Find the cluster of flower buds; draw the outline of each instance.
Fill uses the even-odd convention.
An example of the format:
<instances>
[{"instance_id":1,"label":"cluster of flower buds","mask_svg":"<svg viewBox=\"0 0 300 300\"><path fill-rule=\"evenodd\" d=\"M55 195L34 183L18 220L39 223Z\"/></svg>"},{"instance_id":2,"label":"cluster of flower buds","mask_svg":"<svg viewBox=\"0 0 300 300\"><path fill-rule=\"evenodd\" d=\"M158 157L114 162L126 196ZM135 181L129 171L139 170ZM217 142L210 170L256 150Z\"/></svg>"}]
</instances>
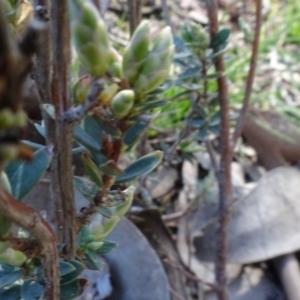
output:
<instances>
[{"instance_id":1,"label":"cluster of flower buds","mask_svg":"<svg viewBox=\"0 0 300 300\"><path fill-rule=\"evenodd\" d=\"M135 102L140 102L144 100L146 95L153 91L163 83L169 75L174 53L174 46L172 33L169 27L164 28L153 42L150 40L150 25L149 21L143 21L137 28L134 33L130 42L126 48L122 57L117 50L110 46L107 33L102 18L91 0L73 0L71 3L72 30L75 47L80 61L90 75L94 77L102 77L105 73L115 78L121 79L129 84L130 89L118 91L117 85L112 84L108 84L102 93L99 97L99 103L105 106L109 106L114 117L118 119L124 118L128 116L133 108ZM80 104L86 99L91 83L90 77L86 76L79 79L74 86L73 93L75 104Z\"/></svg>"},{"instance_id":2,"label":"cluster of flower buds","mask_svg":"<svg viewBox=\"0 0 300 300\"><path fill-rule=\"evenodd\" d=\"M150 38L150 25L149 21L142 21L135 31L129 44L126 48L123 57L123 74L127 79L137 95L140 97L149 93L161 85L169 75L174 53L174 46L173 39L170 27L164 28L154 42L155 43L151 43Z\"/></svg>"},{"instance_id":3,"label":"cluster of flower buds","mask_svg":"<svg viewBox=\"0 0 300 300\"><path fill-rule=\"evenodd\" d=\"M210 41L207 33L201 25L194 23L186 22L181 26L180 30L182 39L185 41L187 47L191 50L194 55L201 59L205 57L205 52L209 46Z\"/></svg>"},{"instance_id":4,"label":"cluster of flower buds","mask_svg":"<svg viewBox=\"0 0 300 300\"><path fill-rule=\"evenodd\" d=\"M111 57L111 51L108 34L105 27L103 20L99 12L91 0L71 0L71 17L72 21L71 26L76 50L80 61L90 75L97 77L103 76L107 70Z\"/></svg>"}]
</instances>

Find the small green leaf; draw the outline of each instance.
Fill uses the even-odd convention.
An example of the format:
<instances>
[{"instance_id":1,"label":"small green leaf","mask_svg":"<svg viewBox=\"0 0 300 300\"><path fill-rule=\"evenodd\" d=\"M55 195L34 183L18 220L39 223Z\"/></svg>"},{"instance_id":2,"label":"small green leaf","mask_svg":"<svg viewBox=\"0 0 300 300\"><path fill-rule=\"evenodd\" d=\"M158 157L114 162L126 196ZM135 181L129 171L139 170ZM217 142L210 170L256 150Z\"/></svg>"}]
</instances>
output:
<instances>
[{"instance_id":1,"label":"small green leaf","mask_svg":"<svg viewBox=\"0 0 300 300\"><path fill-rule=\"evenodd\" d=\"M133 163L124 170L124 173L117 177L115 182L117 183L121 183L131 181L147 173L148 173L154 169L159 165L162 160L163 156L163 152L159 151L155 151L155 152L149 154L139 159Z\"/></svg>"},{"instance_id":2,"label":"small green leaf","mask_svg":"<svg viewBox=\"0 0 300 300\"><path fill-rule=\"evenodd\" d=\"M198 133L198 139L201 141L205 141L209 134L207 127L204 127L200 128L200 129Z\"/></svg>"},{"instance_id":3,"label":"small green leaf","mask_svg":"<svg viewBox=\"0 0 300 300\"><path fill-rule=\"evenodd\" d=\"M38 150L44 147L45 146L37 143L36 143L26 140L22 140L21 142L26 145L35 150Z\"/></svg>"},{"instance_id":4,"label":"small green leaf","mask_svg":"<svg viewBox=\"0 0 300 300\"><path fill-rule=\"evenodd\" d=\"M63 261L60 261L59 264L60 275L61 277L75 270L75 268L71 263Z\"/></svg>"},{"instance_id":5,"label":"small green leaf","mask_svg":"<svg viewBox=\"0 0 300 300\"><path fill-rule=\"evenodd\" d=\"M193 78L201 76L201 67L199 66L195 67L194 67L186 69L185 71L180 74L179 73L178 79L181 80Z\"/></svg>"},{"instance_id":6,"label":"small green leaf","mask_svg":"<svg viewBox=\"0 0 300 300\"><path fill-rule=\"evenodd\" d=\"M83 146L79 146L81 147L77 147L72 149L72 153L73 155L76 154L81 153L87 149Z\"/></svg>"},{"instance_id":7,"label":"small green leaf","mask_svg":"<svg viewBox=\"0 0 300 300\"><path fill-rule=\"evenodd\" d=\"M85 259L84 257L83 261L88 269L93 270L100 270L103 268L103 264L99 256L95 253L89 250L86 250L85 255Z\"/></svg>"},{"instance_id":8,"label":"small green leaf","mask_svg":"<svg viewBox=\"0 0 300 300\"><path fill-rule=\"evenodd\" d=\"M73 183L75 187L78 191L80 193L85 197L91 201L93 201L93 199L95 196L98 190L97 186L86 178L78 177L79 176L74 176L73 179Z\"/></svg>"},{"instance_id":9,"label":"small green leaf","mask_svg":"<svg viewBox=\"0 0 300 300\"><path fill-rule=\"evenodd\" d=\"M99 255L103 255L108 253L112 251L112 250L118 246L118 244L114 242L107 240L102 242L104 243L103 244L95 253Z\"/></svg>"},{"instance_id":10,"label":"small green leaf","mask_svg":"<svg viewBox=\"0 0 300 300\"><path fill-rule=\"evenodd\" d=\"M102 175L97 165L95 164L87 153L83 153L81 158L85 169L88 175L93 182L100 188L104 187L103 186Z\"/></svg>"},{"instance_id":11,"label":"small green leaf","mask_svg":"<svg viewBox=\"0 0 300 300\"><path fill-rule=\"evenodd\" d=\"M100 167L99 167L104 174L111 176L117 176L123 173L123 172L114 161L110 160L111 161L108 161L104 164L100 165Z\"/></svg>"},{"instance_id":12,"label":"small green leaf","mask_svg":"<svg viewBox=\"0 0 300 300\"><path fill-rule=\"evenodd\" d=\"M225 43L228 38L230 34L230 30L225 28L225 29L220 30L213 38L211 41L209 48L216 48Z\"/></svg>"},{"instance_id":13,"label":"small green leaf","mask_svg":"<svg viewBox=\"0 0 300 300\"><path fill-rule=\"evenodd\" d=\"M86 248L94 252L98 250L103 244L103 242L101 241L95 241L87 243Z\"/></svg>"},{"instance_id":14,"label":"small green leaf","mask_svg":"<svg viewBox=\"0 0 300 300\"><path fill-rule=\"evenodd\" d=\"M43 136L45 139L46 135L45 128L41 125L36 123L34 125L37 130L41 136Z\"/></svg>"},{"instance_id":15,"label":"small green leaf","mask_svg":"<svg viewBox=\"0 0 300 300\"><path fill-rule=\"evenodd\" d=\"M108 134L116 138L119 138L122 134L121 130L117 127L116 128L115 124L111 124L98 118L97 121L101 127L103 131L104 131Z\"/></svg>"},{"instance_id":16,"label":"small green leaf","mask_svg":"<svg viewBox=\"0 0 300 300\"><path fill-rule=\"evenodd\" d=\"M83 127L85 131L86 132L96 141L101 141L102 130L103 130L98 121L98 118L94 115L90 116L88 116L84 119L83 123Z\"/></svg>"},{"instance_id":17,"label":"small green leaf","mask_svg":"<svg viewBox=\"0 0 300 300\"><path fill-rule=\"evenodd\" d=\"M18 268L15 268L15 269L11 271L12 270L0 270L0 288L4 287L5 286L9 285L13 283L22 277L23 273L23 271Z\"/></svg>"},{"instance_id":18,"label":"small green leaf","mask_svg":"<svg viewBox=\"0 0 300 300\"><path fill-rule=\"evenodd\" d=\"M125 133L123 139L124 143L129 147L130 147L137 141L140 136L146 129L150 122L140 121L131 126Z\"/></svg>"},{"instance_id":19,"label":"small green leaf","mask_svg":"<svg viewBox=\"0 0 300 300\"><path fill-rule=\"evenodd\" d=\"M0 299L7 300L20 300L21 296L20 294L21 292L21 286L19 285L15 285L7 289L0 288Z\"/></svg>"},{"instance_id":20,"label":"small green leaf","mask_svg":"<svg viewBox=\"0 0 300 300\"><path fill-rule=\"evenodd\" d=\"M79 279L71 281L67 284L61 285L60 295L60 299L63 300L70 300L75 298L79 296L82 291L82 287Z\"/></svg>"},{"instance_id":21,"label":"small green leaf","mask_svg":"<svg viewBox=\"0 0 300 300\"><path fill-rule=\"evenodd\" d=\"M85 250L86 249L86 245L89 240L90 230L88 226L89 225L84 225L79 232L77 236L77 245L81 250Z\"/></svg>"},{"instance_id":22,"label":"small green leaf","mask_svg":"<svg viewBox=\"0 0 300 300\"><path fill-rule=\"evenodd\" d=\"M219 110L218 112L214 113L211 117L209 123L210 128L212 126L219 126L221 121L221 114Z\"/></svg>"},{"instance_id":23,"label":"small green leaf","mask_svg":"<svg viewBox=\"0 0 300 300\"><path fill-rule=\"evenodd\" d=\"M78 125L75 125L73 135L77 142L78 142L87 148L88 150L93 151L99 152L100 150L100 142L95 140L85 131Z\"/></svg>"},{"instance_id":24,"label":"small green leaf","mask_svg":"<svg viewBox=\"0 0 300 300\"><path fill-rule=\"evenodd\" d=\"M220 134L220 124L217 125L209 126L209 132L217 136Z\"/></svg>"},{"instance_id":25,"label":"small green leaf","mask_svg":"<svg viewBox=\"0 0 300 300\"><path fill-rule=\"evenodd\" d=\"M42 107L49 116L54 120L55 118L55 110L53 105L51 104L45 103L47 104L43 104Z\"/></svg>"},{"instance_id":26,"label":"small green leaf","mask_svg":"<svg viewBox=\"0 0 300 300\"><path fill-rule=\"evenodd\" d=\"M37 282L33 280L25 280L21 288L21 296L23 300L37 300L42 299L42 298L44 294L44 287Z\"/></svg>"},{"instance_id":27,"label":"small green leaf","mask_svg":"<svg viewBox=\"0 0 300 300\"><path fill-rule=\"evenodd\" d=\"M102 215L108 218L111 218L112 216L112 210L111 212L110 208L103 206L98 206L96 207L97 211L98 212Z\"/></svg>"},{"instance_id":28,"label":"small green leaf","mask_svg":"<svg viewBox=\"0 0 300 300\"><path fill-rule=\"evenodd\" d=\"M106 163L108 160L108 158L98 151L97 152L95 151L91 151L91 155L96 164L99 166Z\"/></svg>"},{"instance_id":29,"label":"small green leaf","mask_svg":"<svg viewBox=\"0 0 300 300\"><path fill-rule=\"evenodd\" d=\"M103 240L114 228L120 220L121 219L117 216L113 216L105 222L102 226L103 226L103 230L102 234L98 236L99 241L100 240Z\"/></svg>"},{"instance_id":30,"label":"small green leaf","mask_svg":"<svg viewBox=\"0 0 300 300\"><path fill-rule=\"evenodd\" d=\"M34 153L32 161L28 162L18 161L12 163L7 166L6 170L7 174L10 181L13 195L16 199L21 200L33 187L43 176L49 165L51 161L53 152L53 145L49 145L38 150Z\"/></svg>"},{"instance_id":31,"label":"small green leaf","mask_svg":"<svg viewBox=\"0 0 300 300\"><path fill-rule=\"evenodd\" d=\"M78 278L81 273L82 273L85 268L83 264L78 261L74 260L69 261L67 262L73 266L73 270L67 274L63 276L61 276L61 279L60 284L63 285L67 284L73 281Z\"/></svg>"},{"instance_id":32,"label":"small green leaf","mask_svg":"<svg viewBox=\"0 0 300 300\"><path fill-rule=\"evenodd\" d=\"M133 198L134 196L135 188L134 186L130 186L122 193L126 195L126 198L124 202L116 206L115 209L116 213L120 219L127 213L129 209L132 204Z\"/></svg>"}]
</instances>

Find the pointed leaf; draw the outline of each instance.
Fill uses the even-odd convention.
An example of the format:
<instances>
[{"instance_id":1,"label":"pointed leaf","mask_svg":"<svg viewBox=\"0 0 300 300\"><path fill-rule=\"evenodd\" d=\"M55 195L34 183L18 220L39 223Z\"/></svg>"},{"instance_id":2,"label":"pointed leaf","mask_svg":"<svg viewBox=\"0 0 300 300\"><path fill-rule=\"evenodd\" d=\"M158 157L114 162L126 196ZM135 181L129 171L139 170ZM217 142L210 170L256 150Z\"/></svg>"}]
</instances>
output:
<instances>
[{"instance_id":1,"label":"pointed leaf","mask_svg":"<svg viewBox=\"0 0 300 300\"><path fill-rule=\"evenodd\" d=\"M95 151L91 151L91 155L96 164L99 166L106 163L108 160L108 158L104 155L98 151L97 152Z\"/></svg>"},{"instance_id":2,"label":"pointed leaf","mask_svg":"<svg viewBox=\"0 0 300 300\"><path fill-rule=\"evenodd\" d=\"M120 220L121 219L117 216L112 216L111 218L106 221L103 225L103 233L97 237L99 237L99 239L103 240L114 228Z\"/></svg>"},{"instance_id":3,"label":"pointed leaf","mask_svg":"<svg viewBox=\"0 0 300 300\"><path fill-rule=\"evenodd\" d=\"M154 169L159 165L162 160L163 156L163 152L159 151L156 151L143 157L139 159L129 166L124 170L124 173L117 177L115 182L117 183L121 183L131 181L147 173L148 173Z\"/></svg>"},{"instance_id":4,"label":"pointed leaf","mask_svg":"<svg viewBox=\"0 0 300 300\"><path fill-rule=\"evenodd\" d=\"M100 270L103 268L103 264L99 256L95 253L89 250L86 250L85 255L84 262L87 268L91 270Z\"/></svg>"},{"instance_id":5,"label":"pointed leaf","mask_svg":"<svg viewBox=\"0 0 300 300\"><path fill-rule=\"evenodd\" d=\"M98 250L103 244L103 242L101 241L98 242L96 241L92 242L90 242L88 243L86 248L94 252Z\"/></svg>"},{"instance_id":6,"label":"pointed leaf","mask_svg":"<svg viewBox=\"0 0 300 300\"><path fill-rule=\"evenodd\" d=\"M225 29L220 30L213 38L211 41L209 48L216 48L224 43L225 43L228 38L230 34L230 30L225 28Z\"/></svg>"},{"instance_id":7,"label":"pointed leaf","mask_svg":"<svg viewBox=\"0 0 300 300\"><path fill-rule=\"evenodd\" d=\"M16 269L12 271L7 271L1 270L0 273L0 288L4 287L5 286L9 285L13 283L22 277L23 273L23 271L18 268L14 268Z\"/></svg>"},{"instance_id":8,"label":"pointed leaf","mask_svg":"<svg viewBox=\"0 0 300 300\"><path fill-rule=\"evenodd\" d=\"M118 244L114 242L106 240L107 241L103 241L103 244L95 253L99 255L103 255L108 253L112 251L112 250L118 246Z\"/></svg>"},{"instance_id":9,"label":"pointed leaf","mask_svg":"<svg viewBox=\"0 0 300 300\"><path fill-rule=\"evenodd\" d=\"M75 268L71 263L63 261L60 261L59 264L60 275L61 277L75 270Z\"/></svg>"},{"instance_id":10,"label":"pointed leaf","mask_svg":"<svg viewBox=\"0 0 300 300\"><path fill-rule=\"evenodd\" d=\"M97 186L92 182L85 178L74 176L73 179L73 183L75 187L78 191L80 193L85 197L90 200L93 201L93 199L95 196L98 190Z\"/></svg>"},{"instance_id":11,"label":"pointed leaf","mask_svg":"<svg viewBox=\"0 0 300 300\"><path fill-rule=\"evenodd\" d=\"M21 286L19 285L15 285L7 289L0 289L0 299L7 300L20 300L21 294L20 296L21 290Z\"/></svg>"},{"instance_id":12,"label":"pointed leaf","mask_svg":"<svg viewBox=\"0 0 300 300\"><path fill-rule=\"evenodd\" d=\"M79 279L77 279L61 286L60 295L60 299L63 300L70 300L75 298L79 296L82 291L82 287L81 283Z\"/></svg>"},{"instance_id":13,"label":"pointed leaf","mask_svg":"<svg viewBox=\"0 0 300 300\"><path fill-rule=\"evenodd\" d=\"M35 300L42 299L42 298L44 294L44 287L37 282L33 280L25 280L21 288L21 296L23 300Z\"/></svg>"},{"instance_id":14,"label":"pointed leaf","mask_svg":"<svg viewBox=\"0 0 300 300\"><path fill-rule=\"evenodd\" d=\"M183 72L184 73L179 74L178 79L181 80L188 79L201 76L201 71L200 73L201 67L199 66L195 67L189 68L188 69Z\"/></svg>"},{"instance_id":15,"label":"pointed leaf","mask_svg":"<svg viewBox=\"0 0 300 300\"><path fill-rule=\"evenodd\" d=\"M88 116L84 119L83 126L84 130L96 141L101 141L102 128L99 123L98 120L97 116L93 115L92 116Z\"/></svg>"},{"instance_id":16,"label":"pointed leaf","mask_svg":"<svg viewBox=\"0 0 300 300\"><path fill-rule=\"evenodd\" d=\"M94 183L100 188L104 187L103 186L102 175L97 165L95 164L87 153L83 153L82 156L82 161L87 174Z\"/></svg>"},{"instance_id":17,"label":"pointed leaf","mask_svg":"<svg viewBox=\"0 0 300 300\"><path fill-rule=\"evenodd\" d=\"M36 123L34 125L37 130L41 136L43 136L45 139L46 135L45 128L41 125Z\"/></svg>"},{"instance_id":18,"label":"pointed leaf","mask_svg":"<svg viewBox=\"0 0 300 300\"><path fill-rule=\"evenodd\" d=\"M14 267L14 266L2 263L0 265L0 272L5 272L3 271L8 272L12 272L17 270L21 270L17 267Z\"/></svg>"},{"instance_id":19,"label":"pointed leaf","mask_svg":"<svg viewBox=\"0 0 300 300\"><path fill-rule=\"evenodd\" d=\"M110 160L111 161L108 161L104 164L101 165L100 168L103 173L110 176L117 176L123 173L123 172L114 161Z\"/></svg>"},{"instance_id":20,"label":"pointed leaf","mask_svg":"<svg viewBox=\"0 0 300 300\"><path fill-rule=\"evenodd\" d=\"M44 147L45 146L37 143L36 143L26 140L21 140L22 143L26 145L35 150L39 150L39 149Z\"/></svg>"},{"instance_id":21,"label":"pointed leaf","mask_svg":"<svg viewBox=\"0 0 300 300\"><path fill-rule=\"evenodd\" d=\"M200 129L198 133L198 138L201 142L202 141L206 140L209 134L208 128L207 127L204 127L200 128Z\"/></svg>"},{"instance_id":22,"label":"pointed leaf","mask_svg":"<svg viewBox=\"0 0 300 300\"><path fill-rule=\"evenodd\" d=\"M72 271L65 275L61 277L61 279L60 284L63 285L67 284L73 281L78 278L81 273L82 273L85 268L83 264L78 261L74 260L69 261L67 262L73 266L73 271Z\"/></svg>"},{"instance_id":23,"label":"pointed leaf","mask_svg":"<svg viewBox=\"0 0 300 300\"><path fill-rule=\"evenodd\" d=\"M97 118L97 121L100 126L101 126L102 130L106 132L108 134L114 137L119 138L122 134L121 130L117 127L116 128L115 124L111 124L102 120L99 118Z\"/></svg>"},{"instance_id":24,"label":"pointed leaf","mask_svg":"<svg viewBox=\"0 0 300 300\"><path fill-rule=\"evenodd\" d=\"M108 207L102 206L98 206L96 207L97 211L98 212L102 215L108 218L111 218L112 216L112 212Z\"/></svg>"},{"instance_id":25,"label":"pointed leaf","mask_svg":"<svg viewBox=\"0 0 300 300\"><path fill-rule=\"evenodd\" d=\"M87 149L83 146L79 146L81 147L77 147L72 149L72 153L73 155L76 154L81 153Z\"/></svg>"},{"instance_id":26,"label":"pointed leaf","mask_svg":"<svg viewBox=\"0 0 300 300\"><path fill-rule=\"evenodd\" d=\"M100 148L100 142L95 140L85 131L78 125L75 125L74 130L74 134L73 132L74 137L76 140L77 141L88 149L88 150L93 151L99 152Z\"/></svg>"},{"instance_id":27,"label":"pointed leaf","mask_svg":"<svg viewBox=\"0 0 300 300\"><path fill-rule=\"evenodd\" d=\"M17 161L12 163L12 165L7 167L6 171L11 184L13 196L20 201L24 197L43 176L49 165L51 161L53 152L53 145L49 145L39 150L34 153L32 161L28 162Z\"/></svg>"},{"instance_id":28,"label":"pointed leaf","mask_svg":"<svg viewBox=\"0 0 300 300\"><path fill-rule=\"evenodd\" d=\"M134 194L135 190L135 188L134 186L130 186L122 193L126 195L126 197L125 201L121 204L116 206L115 208L116 212L120 219L127 213L132 204Z\"/></svg>"},{"instance_id":29,"label":"pointed leaf","mask_svg":"<svg viewBox=\"0 0 300 300\"><path fill-rule=\"evenodd\" d=\"M136 123L129 128L125 133L123 139L124 143L129 147L131 147L137 141L140 136L146 129L148 125L149 125L150 119L149 122L141 121Z\"/></svg>"},{"instance_id":30,"label":"pointed leaf","mask_svg":"<svg viewBox=\"0 0 300 300\"><path fill-rule=\"evenodd\" d=\"M51 104L43 104L42 107L49 116L54 120L55 118L55 110L53 105Z\"/></svg>"}]
</instances>

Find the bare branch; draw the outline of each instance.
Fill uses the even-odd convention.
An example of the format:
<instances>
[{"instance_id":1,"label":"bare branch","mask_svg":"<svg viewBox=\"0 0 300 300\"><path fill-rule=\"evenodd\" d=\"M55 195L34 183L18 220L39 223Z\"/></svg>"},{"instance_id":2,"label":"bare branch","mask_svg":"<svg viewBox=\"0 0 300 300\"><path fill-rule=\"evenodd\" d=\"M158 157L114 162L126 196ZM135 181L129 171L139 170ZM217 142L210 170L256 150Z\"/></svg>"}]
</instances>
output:
<instances>
[{"instance_id":1,"label":"bare branch","mask_svg":"<svg viewBox=\"0 0 300 300\"><path fill-rule=\"evenodd\" d=\"M50 300L60 300L60 288L59 278L60 278L58 266L58 255L54 233L49 225L41 217L35 210L19 202L6 192L0 188L0 210L2 215L23 228L29 231L39 242L43 249L44 278L46 283L46 291L45 298Z\"/></svg>"},{"instance_id":2,"label":"bare branch","mask_svg":"<svg viewBox=\"0 0 300 300\"><path fill-rule=\"evenodd\" d=\"M225 71L223 57L222 55L216 60L215 64L216 72L222 74L217 78L219 100L221 112L221 121L220 128L221 126L220 138L221 150L220 148L221 159L218 177L219 189L219 224L217 238L217 248L216 271L216 283L218 288L217 292L219 300L228 300L228 295L226 283L226 258L228 245L227 244L227 234L230 215L230 212L228 208L231 198L231 174L230 169L232 154L229 133L229 101L226 77L223 75ZM218 7L217 0L206 0L206 4L207 8L210 27L210 35L212 39L218 33Z\"/></svg>"},{"instance_id":3,"label":"bare branch","mask_svg":"<svg viewBox=\"0 0 300 300\"><path fill-rule=\"evenodd\" d=\"M256 0L256 20L254 40L252 44L252 52L249 71L246 81L245 93L243 101L243 105L237 122L233 136L232 143L232 148L234 149L236 143L241 134L243 127L245 116L248 108L252 90L254 79L256 67L259 45L260 34L262 18L262 0Z\"/></svg>"},{"instance_id":4,"label":"bare branch","mask_svg":"<svg viewBox=\"0 0 300 300\"><path fill-rule=\"evenodd\" d=\"M136 28L139 24L141 20L141 10L142 0L128 0L128 14L130 26L130 33L131 37Z\"/></svg>"},{"instance_id":5,"label":"bare branch","mask_svg":"<svg viewBox=\"0 0 300 300\"><path fill-rule=\"evenodd\" d=\"M56 201L56 212L58 231L58 240L65 245L65 251L64 255L65 259L74 259L76 251L76 235L75 230L76 226L75 217L76 217L73 190L72 155L71 153L72 147L73 125L63 122L60 116L72 106L70 87L70 64L71 60L70 47L70 30L68 1L56 0L52 0L52 16L51 20L53 55L53 69L52 92L52 103L54 104L56 117L55 122L55 154L53 158L52 169L53 173L51 182L53 196Z\"/></svg>"},{"instance_id":6,"label":"bare branch","mask_svg":"<svg viewBox=\"0 0 300 300\"><path fill-rule=\"evenodd\" d=\"M49 22L47 22L46 27L43 34L39 36L39 44L43 45L37 49L35 64L34 69L34 78L40 97L42 103L51 103L52 99L51 86L51 75L52 71L51 50L51 36ZM45 124L46 142L48 144L54 144L55 128L54 120L42 109L42 116ZM49 19L50 5L49 0L34 0L35 12L36 18L42 18L48 21Z\"/></svg>"}]
</instances>

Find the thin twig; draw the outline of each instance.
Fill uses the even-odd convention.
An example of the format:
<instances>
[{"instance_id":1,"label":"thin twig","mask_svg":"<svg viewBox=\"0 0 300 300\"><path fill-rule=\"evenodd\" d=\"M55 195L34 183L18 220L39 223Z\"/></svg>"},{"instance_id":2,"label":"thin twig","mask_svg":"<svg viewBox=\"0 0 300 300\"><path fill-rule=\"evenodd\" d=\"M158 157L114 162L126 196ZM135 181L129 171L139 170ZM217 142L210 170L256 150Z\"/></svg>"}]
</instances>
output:
<instances>
[{"instance_id":1,"label":"thin twig","mask_svg":"<svg viewBox=\"0 0 300 300\"><path fill-rule=\"evenodd\" d=\"M211 161L212 166L216 176L218 176L219 170L219 165L216 158L214 150L209 139L206 139L205 141L205 145ZM218 178L217 179L218 181Z\"/></svg>"},{"instance_id":2,"label":"thin twig","mask_svg":"<svg viewBox=\"0 0 300 300\"><path fill-rule=\"evenodd\" d=\"M194 103L192 103L192 107L190 110L189 114L186 116L184 122L183 120L183 124L185 124L185 126L183 130L175 141L165 153L165 159L166 159L170 158L173 153L177 148L177 147L183 139L188 137L190 133L192 128L191 127L187 125L187 121L193 116L198 107L199 99L200 101L201 96L199 95L194 101L190 101ZM192 97L192 94L189 96Z\"/></svg>"},{"instance_id":3,"label":"thin twig","mask_svg":"<svg viewBox=\"0 0 300 300\"><path fill-rule=\"evenodd\" d=\"M205 141L204 142L205 145L210 158L213 169L215 173L215 175L218 181L219 163L218 165L217 161L211 142L208 137L207 137ZM206 59L202 59L202 72L201 72L204 78L203 87L203 98L205 102L206 103L207 103L208 93L208 81L206 77L207 73L207 63Z\"/></svg>"},{"instance_id":4,"label":"thin twig","mask_svg":"<svg viewBox=\"0 0 300 300\"><path fill-rule=\"evenodd\" d=\"M225 68L223 58L222 54L218 58L215 63L216 72L221 73L217 80L219 101L221 112L221 120L220 145L221 159L218 177L219 189L219 225L217 235L217 247L216 270L216 284L218 288L217 292L219 300L228 300L228 295L226 281L226 260L228 244L227 240L229 219L230 219L230 211L228 208L232 195L231 188L231 172L230 167L232 155L229 133L229 101L227 84L225 74L224 76ZM210 27L210 37L213 38L218 32L218 7L217 0L206 0L206 4L207 8Z\"/></svg>"},{"instance_id":5,"label":"thin twig","mask_svg":"<svg viewBox=\"0 0 300 300\"><path fill-rule=\"evenodd\" d=\"M237 141L241 134L243 127L245 117L249 104L250 98L251 96L255 73L259 46L260 35L262 18L262 0L256 0L256 19L255 32L254 39L252 45L252 52L249 71L246 81L245 93L242 107L234 132L232 140L232 148L234 149Z\"/></svg>"},{"instance_id":6,"label":"thin twig","mask_svg":"<svg viewBox=\"0 0 300 300\"><path fill-rule=\"evenodd\" d=\"M141 0L128 0L128 14L130 29L130 35L132 36L136 28L139 24L141 20Z\"/></svg>"},{"instance_id":7,"label":"thin twig","mask_svg":"<svg viewBox=\"0 0 300 300\"><path fill-rule=\"evenodd\" d=\"M86 99L83 104L71 108L63 113L62 120L66 123L72 123L78 121L84 117L88 112L88 111L96 105L97 105L99 96L104 89L104 80L95 78L92 82L92 84Z\"/></svg>"},{"instance_id":8,"label":"thin twig","mask_svg":"<svg viewBox=\"0 0 300 300\"><path fill-rule=\"evenodd\" d=\"M64 259L74 259L76 252L76 218L73 188L72 155L73 124L67 124L59 117L72 106L70 90L70 64L71 60L70 45L70 29L68 1L52 0L52 12L51 21L53 53L53 69L52 92L52 99L55 109L56 118L55 121L55 154L53 158L53 164L52 191L56 201L56 212L58 231L58 240L65 245L64 254Z\"/></svg>"},{"instance_id":9,"label":"thin twig","mask_svg":"<svg viewBox=\"0 0 300 300\"><path fill-rule=\"evenodd\" d=\"M170 17L169 9L168 7L167 0L161 0L161 2L164 18L166 22L167 25L170 26L171 29L174 34L174 27Z\"/></svg>"},{"instance_id":10,"label":"thin twig","mask_svg":"<svg viewBox=\"0 0 300 300\"><path fill-rule=\"evenodd\" d=\"M60 278L58 266L58 255L54 233L49 225L39 215L35 210L27 206L16 200L4 190L0 189L0 207L1 215L7 218L16 224L29 231L40 243L43 249L43 255L44 277L46 284L45 299L50 300L60 300L60 283L59 278Z\"/></svg>"},{"instance_id":11,"label":"thin twig","mask_svg":"<svg viewBox=\"0 0 300 300\"><path fill-rule=\"evenodd\" d=\"M173 297L171 298L175 299L180 300L185 300L182 296L177 293L170 285L168 288L170 292L170 293Z\"/></svg>"},{"instance_id":12,"label":"thin twig","mask_svg":"<svg viewBox=\"0 0 300 300\"><path fill-rule=\"evenodd\" d=\"M51 70L51 46L50 27L48 22L42 36L41 34L39 37L39 43L40 47L38 47L36 55L35 66L34 73L35 71L35 81L43 103L51 103L51 74L50 76ZM41 10L37 10L37 7L43 7L44 14L48 16L49 12L49 5L48 0L34 0L35 12L38 18Z\"/></svg>"},{"instance_id":13,"label":"thin twig","mask_svg":"<svg viewBox=\"0 0 300 300\"><path fill-rule=\"evenodd\" d=\"M217 290L217 286L216 286L212 283L206 281L194 275L190 269L186 269L181 266L175 264L170 262L171 261L164 260L163 262L174 268L178 269L186 275L186 277L187 277L192 280L198 282L203 285L207 286L214 290Z\"/></svg>"}]
</instances>

